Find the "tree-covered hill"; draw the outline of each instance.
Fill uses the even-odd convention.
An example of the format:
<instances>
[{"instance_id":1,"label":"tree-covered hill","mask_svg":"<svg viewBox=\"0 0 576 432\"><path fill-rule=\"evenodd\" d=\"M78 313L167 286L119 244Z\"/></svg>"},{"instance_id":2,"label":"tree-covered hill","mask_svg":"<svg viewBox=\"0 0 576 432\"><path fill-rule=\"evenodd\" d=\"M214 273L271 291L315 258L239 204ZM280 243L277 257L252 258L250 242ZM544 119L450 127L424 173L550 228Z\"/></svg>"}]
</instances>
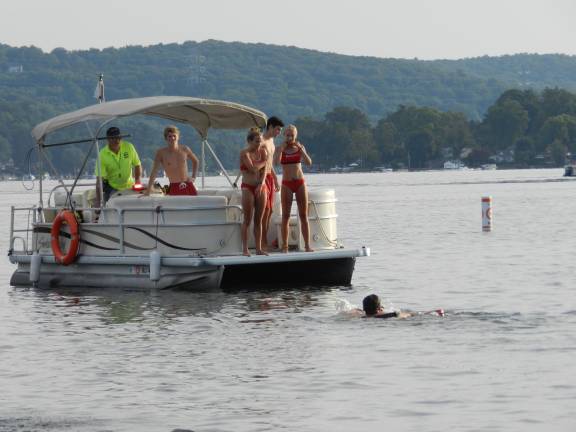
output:
<instances>
[{"instance_id":1,"label":"tree-covered hill","mask_svg":"<svg viewBox=\"0 0 576 432\"><path fill-rule=\"evenodd\" d=\"M111 99L162 94L171 94L228 99L256 106L267 112L273 112L286 118L294 118L300 115L321 115L337 106L351 106L362 110L375 118L395 110L398 105L425 105L440 109L461 111L472 117L479 117L507 85L491 77L485 78L432 62L347 56L294 48L268 45L208 41L200 43L190 42L182 44L158 45L144 48L139 46L70 52L59 48L47 54L34 47L16 48L0 45L0 99L17 92L36 97L51 103L82 106L93 102L92 93L97 73L104 73L107 86L107 97Z\"/></svg>"},{"instance_id":2,"label":"tree-covered hill","mask_svg":"<svg viewBox=\"0 0 576 432\"><path fill-rule=\"evenodd\" d=\"M556 54L541 55L535 54L520 54L518 55L509 55L498 57L482 57L449 61L434 61L435 65L446 67L449 71L459 70L470 76L485 79L495 79L506 84L507 88L527 88L538 89L558 87L573 91L576 90L576 57L572 56Z\"/></svg>"},{"instance_id":3,"label":"tree-covered hill","mask_svg":"<svg viewBox=\"0 0 576 432\"><path fill-rule=\"evenodd\" d=\"M291 121L297 118L321 118L333 109L343 106L361 110L373 124L403 106L425 106L441 111L462 112L468 119L479 121L504 90L512 87L537 89L560 86L567 89L576 89L576 57L557 55L521 55L448 61L428 61L355 57L289 47L260 44L229 43L210 40L201 43L191 42L176 44L68 51L59 47L48 54L35 47L16 48L0 44L0 152L4 160L13 158L17 166L22 166L26 150L33 143L28 132L35 124L57 114L94 103L93 91L99 74L104 73L107 100L154 95L184 95L229 100L253 106ZM139 142L147 158L158 143L157 138L142 137Z\"/></svg>"}]
</instances>

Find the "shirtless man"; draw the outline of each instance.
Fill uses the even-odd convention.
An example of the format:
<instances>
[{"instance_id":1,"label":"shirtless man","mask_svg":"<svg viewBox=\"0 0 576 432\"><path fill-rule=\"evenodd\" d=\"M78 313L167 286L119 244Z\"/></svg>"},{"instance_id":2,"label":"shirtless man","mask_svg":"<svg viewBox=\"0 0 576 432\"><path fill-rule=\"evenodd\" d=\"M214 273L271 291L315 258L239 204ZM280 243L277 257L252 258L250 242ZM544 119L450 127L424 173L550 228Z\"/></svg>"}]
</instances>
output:
<instances>
[{"instance_id":1,"label":"shirtless man","mask_svg":"<svg viewBox=\"0 0 576 432\"><path fill-rule=\"evenodd\" d=\"M197 191L193 183L196 178L198 167L198 159L188 146L179 144L179 140L180 132L176 126L167 126L164 130L164 135L167 145L157 151L155 157L149 180L147 189L145 193L149 194L153 188L157 173L160 168L164 170L170 181L168 195L197 195ZM188 177L188 158L192 163L192 177Z\"/></svg>"},{"instance_id":2,"label":"shirtless man","mask_svg":"<svg viewBox=\"0 0 576 432\"><path fill-rule=\"evenodd\" d=\"M267 121L266 130L262 137L262 146L264 146L268 154L268 158L266 168L266 175L263 183L266 185L268 194L262 222L262 245L264 250L268 250L267 237L269 227L272 214L274 199L274 194L280 190L278 180L273 165L273 161L275 149L274 140L282 131L284 124L279 118L272 116Z\"/></svg>"}]
</instances>

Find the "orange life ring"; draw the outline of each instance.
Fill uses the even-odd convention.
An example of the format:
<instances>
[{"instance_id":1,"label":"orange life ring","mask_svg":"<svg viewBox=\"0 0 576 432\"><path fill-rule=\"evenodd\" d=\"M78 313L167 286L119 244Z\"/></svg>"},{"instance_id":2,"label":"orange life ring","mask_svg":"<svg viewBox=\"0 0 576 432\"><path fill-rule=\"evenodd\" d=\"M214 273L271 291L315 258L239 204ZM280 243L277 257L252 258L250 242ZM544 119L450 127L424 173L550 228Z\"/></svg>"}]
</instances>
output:
<instances>
[{"instance_id":1,"label":"orange life ring","mask_svg":"<svg viewBox=\"0 0 576 432\"><path fill-rule=\"evenodd\" d=\"M51 230L51 246L56 262L65 265L69 265L76 259L78 252L80 240L79 225L77 220L73 212L69 210L63 210L58 213L53 222ZM68 251L65 255L60 247L59 239L61 227L64 222L69 226L71 238Z\"/></svg>"}]
</instances>

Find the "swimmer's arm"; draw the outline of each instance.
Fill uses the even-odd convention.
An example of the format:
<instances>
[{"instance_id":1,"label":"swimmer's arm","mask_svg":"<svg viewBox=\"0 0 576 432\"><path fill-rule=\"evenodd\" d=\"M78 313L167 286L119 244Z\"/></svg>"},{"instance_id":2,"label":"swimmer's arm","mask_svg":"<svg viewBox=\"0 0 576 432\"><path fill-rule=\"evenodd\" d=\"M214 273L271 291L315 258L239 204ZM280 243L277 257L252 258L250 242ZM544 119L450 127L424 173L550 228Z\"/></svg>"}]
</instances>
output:
<instances>
[{"instance_id":1,"label":"swimmer's arm","mask_svg":"<svg viewBox=\"0 0 576 432\"><path fill-rule=\"evenodd\" d=\"M363 310L362 309L354 308L354 309L340 312L340 315L352 318L360 317L363 318L365 317L365 314Z\"/></svg>"},{"instance_id":2,"label":"swimmer's arm","mask_svg":"<svg viewBox=\"0 0 576 432\"><path fill-rule=\"evenodd\" d=\"M417 315L417 313L400 311L394 312L398 315L396 315L399 319L403 319L411 317Z\"/></svg>"},{"instance_id":3,"label":"swimmer's arm","mask_svg":"<svg viewBox=\"0 0 576 432\"><path fill-rule=\"evenodd\" d=\"M384 313L373 316L376 318L385 319L391 318L400 317L399 312L391 312L389 313Z\"/></svg>"},{"instance_id":4,"label":"swimmer's arm","mask_svg":"<svg viewBox=\"0 0 576 432\"><path fill-rule=\"evenodd\" d=\"M411 312L397 311L393 311L395 312L384 313L377 315L374 316L377 318L383 319L392 318L396 318L403 319L411 317L415 315L415 314Z\"/></svg>"}]
</instances>

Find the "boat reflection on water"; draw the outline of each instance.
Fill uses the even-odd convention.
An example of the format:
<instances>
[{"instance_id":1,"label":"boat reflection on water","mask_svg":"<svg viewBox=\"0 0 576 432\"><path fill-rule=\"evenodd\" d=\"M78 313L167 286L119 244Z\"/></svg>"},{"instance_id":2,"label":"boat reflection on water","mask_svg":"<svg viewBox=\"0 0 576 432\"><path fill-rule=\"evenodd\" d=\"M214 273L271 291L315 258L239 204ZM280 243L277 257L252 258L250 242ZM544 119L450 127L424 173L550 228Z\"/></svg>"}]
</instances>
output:
<instances>
[{"instance_id":1,"label":"boat reflection on water","mask_svg":"<svg viewBox=\"0 0 576 432\"><path fill-rule=\"evenodd\" d=\"M168 323L172 320L189 317L196 317L221 320L232 319L247 322L270 321L272 317L267 313L281 310L287 313L301 313L309 309L321 306L324 297L331 292L339 292L342 287L295 287L291 289L284 286L261 289L238 289L233 291L211 290L193 292L168 290L159 291L127 290L114 290L82 287L51 290L32 288L13 288L11 292L14 301L28 301L33 296L35 313L51 315L51 319L59 317L66 321L84 325L113 325L133 323L161 322Z\"/></svg>"}]
</instances>

